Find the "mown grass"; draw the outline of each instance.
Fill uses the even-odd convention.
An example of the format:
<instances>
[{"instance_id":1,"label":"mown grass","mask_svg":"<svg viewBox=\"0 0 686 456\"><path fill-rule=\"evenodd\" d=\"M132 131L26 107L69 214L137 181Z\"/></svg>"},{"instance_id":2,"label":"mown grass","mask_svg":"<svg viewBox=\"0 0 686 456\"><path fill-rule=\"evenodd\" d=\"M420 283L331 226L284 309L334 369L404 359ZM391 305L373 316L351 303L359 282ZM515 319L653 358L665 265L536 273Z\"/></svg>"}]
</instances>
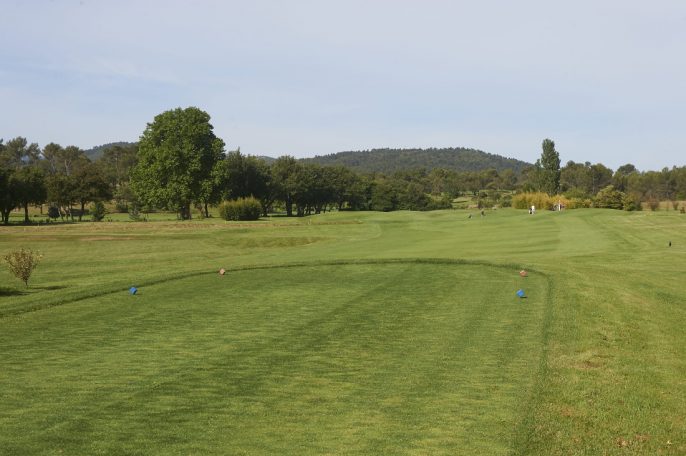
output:
<instances>
[{"instance_id":1,"label":"mown grass","mask_svg":"<svg viewBox=\"0 0 686 456\"><path fill-rule=\"evenodd\" d=\"M337 213L296 220L281 218L245 224L229 224L212 219L189 222L110 223L7 228L0 231L0 252L26 245L46 255L26 292L4 269L0 275L0 454L227 454L686 454L686 309L681 276L686 257L686 217L676 211L632 214L598 209L527 215L524 211L504 210L469 219L464 211L421 213ZM530 298L517 301L513 291L524 285ZM132 284L142 288L135 298L125 292ZM526 280L517 275L521 267L533 271ZM230 270L226 277L215 274L221 266Z\"/></svg>"}]
</instances>

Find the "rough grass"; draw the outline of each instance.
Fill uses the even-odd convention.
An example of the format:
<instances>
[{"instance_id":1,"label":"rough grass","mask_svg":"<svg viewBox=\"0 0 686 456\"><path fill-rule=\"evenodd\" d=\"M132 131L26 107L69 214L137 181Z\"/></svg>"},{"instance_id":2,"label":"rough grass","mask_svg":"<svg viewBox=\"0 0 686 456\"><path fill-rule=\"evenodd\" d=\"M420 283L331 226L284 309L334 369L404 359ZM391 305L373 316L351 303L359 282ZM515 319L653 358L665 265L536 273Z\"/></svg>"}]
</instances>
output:
<instances>
[{"instance_id":1,"label":"rough grass","mask_svg":"<svg viewBox=\"0 0 686 456\"><path fill-rule=\"evenodd\" d=\"M586 210L528 215L524 211L502 210L468 220L466 212L329 214L302 220L276 219L241 225L208 220L188 222L114 223L5 228L0 234L0 253L23 245L46 255L26 291L3 269L0 276L0 454L219 454L686 454L686 312L682 277L686 256L686 217L674 211L631 214L607 210ZM519 301L513 294L523 283L530 298ZM125 291L133 284L142 288L134 298ZM527 280L517 276L521 267L533 271ZM215 274L221 266L230 270L226 277Z\"/></svg>"}]
</instances>

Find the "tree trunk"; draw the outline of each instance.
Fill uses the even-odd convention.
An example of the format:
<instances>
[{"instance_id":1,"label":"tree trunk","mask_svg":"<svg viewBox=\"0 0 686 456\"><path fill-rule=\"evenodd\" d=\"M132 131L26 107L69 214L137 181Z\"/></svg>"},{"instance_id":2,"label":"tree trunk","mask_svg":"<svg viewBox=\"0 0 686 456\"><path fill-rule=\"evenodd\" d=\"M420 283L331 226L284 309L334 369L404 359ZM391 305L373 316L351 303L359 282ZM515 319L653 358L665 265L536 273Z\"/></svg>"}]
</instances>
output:
<instances>
[{"instance_id":1,"label":"tree trunk","mask_svg":"<svg viewBox=\"0 0 686 456\"><path fill-rule=\"evenodd\" d=\"M3 224L8 225L9 223L9 217L10 211L2 210L2 220Z\"/></svg>"},{"instance_id":2,"label":"tree trunk","mask_svg":"<svg viewBox=\"0 0 686 456\"><path fill-rule=\"evenodd\" d=\"M30 223L28 211L28 203L26 203L22 206L24 206L25 218L24 223L26 224Z\"/></svg>"},{"instance_id":3,"label":"tree trunk","mask_svg":"<svg viewBox=\"0 0 686 456\"><path fill-rule=\"evenodd\" d=\"M190 220L192 216L191 215L190 203L186 203L181 206L179 210L180 212L180 218L183 220Z\"/></svg>"},{"instance_id":4,"label":"tree trunk","mask_svg":"<svg viewBox=\"0 0 686 456\"><path fill-rule=\"evenodd\" d=\"M205 217L208 218L209 216L208 208L208 204L206 201L204 204Z\"/></svg>"},{"instance_id":5,"label":"tree trunk","mask_svg":"<svg viewBox=\"0 0 686 456\"><path fill-rule=\"evenodd\" d=\"M292 207L293 203L291 197L287 195L285 203L286 207L287 215L289 217L293 216L293 211Z\"/></svg>"},{"instance_id":6,"label":"tree trunk","mask_svg":"<svg viewBox=\"0 0 686 456\"><path fill-rule=\"evenodd\" d=\"M81 201L81 208L78 219L79 219L79 222L82 221L82 216L84 211L85 205L85 201Z\"/></svg>"}]
</instances>

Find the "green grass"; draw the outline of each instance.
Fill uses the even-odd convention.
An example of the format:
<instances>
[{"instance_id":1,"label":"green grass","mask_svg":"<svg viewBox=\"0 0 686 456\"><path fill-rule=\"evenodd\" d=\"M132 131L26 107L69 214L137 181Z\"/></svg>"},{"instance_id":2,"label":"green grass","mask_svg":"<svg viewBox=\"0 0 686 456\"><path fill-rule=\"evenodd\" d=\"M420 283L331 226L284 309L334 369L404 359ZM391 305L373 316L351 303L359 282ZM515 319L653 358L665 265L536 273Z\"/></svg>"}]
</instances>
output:
<instances>
[{"instance_id":1,"label":"green grass","mask_svg":"<svg viewBox=\"0 0 686 456\"><path fill-rule=\"evenodd\" d=\"M631 213L601 210L581 210L528 216L525 211L497 210L468 220L466 211L419 213L334 213L303 219L276 218L235 225L211 219L188 222L111 223L5 228L0 233L0 253L22 246L40 250L45 257L26 290L3 269L0 278L0 454L670 454L686 454L686 294L681 283L686 256L686 217L675 211ZM529 298L519 301L513 292L523 286ZM141 288L137 297L126 293L131 284ZM532 271L526 280L517 274L522 267ZM215 273L221 266L229 271L225 277Z\"/></svg>"}]
</instances>

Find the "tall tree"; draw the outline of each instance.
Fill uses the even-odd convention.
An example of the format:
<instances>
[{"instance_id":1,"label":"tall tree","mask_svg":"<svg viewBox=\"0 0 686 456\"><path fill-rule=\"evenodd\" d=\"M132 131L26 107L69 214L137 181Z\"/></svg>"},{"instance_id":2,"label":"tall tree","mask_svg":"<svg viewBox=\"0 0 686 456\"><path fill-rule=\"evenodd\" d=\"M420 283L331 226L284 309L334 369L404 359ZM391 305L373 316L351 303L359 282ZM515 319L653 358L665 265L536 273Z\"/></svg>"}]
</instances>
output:
<instances>
[{"instance_id":1,"label":"tall tree","mask_svg":"<svg viewBox=\"0 0 686 456\"><path fill-rule=\"evenodd\" d=\"M106 148L103 152L103 156L99 161L104 171L105 175L113 190L115 190L121 185L128 182L131 169L136 165L138 152L138 144L131 144L125 146L117 145Z\"/></svg>"},{"instance_id":2,"label":"tall tree","mask_svg":"<svg viewBox=\"0 0 686 456\"><path fill-rule=\"evenodd\" d=\"M558 153L555 149L555 142L549 139L544 139L542 143L542 154L535 164L537 172L538 186L540 190L551 195L558 193L560 185L560 158Z\"/></svg>"},{"instance_id":3,"label":"tall tree","mask_svg":"<svg viewBox=\"0 0 686 456\"><path fill-rule=\"evenodd\" d=\"M74 185L74 195L77 202L80 203L79 221L81 221L85 208L86 203L96 201L109 200L112 196L112 192L103 172L97 164L89 162L85 165L77 169L73 177Z\"/></svg>"},{"instance_id":4,"label":"tall tree","mask_svg":"<svg viewBox=\"0 0 686 456\"><path fill-rule=\"evenodd\" d=\"M37 143L33 143L29 144L25 137L17 137L10 140L2 147L2 152L0 155L0 166L16 170L29 165L34 165L38 160L40 156L40 149Z\"/></svg>"},{"instance_id":5,"label":"tall tree","mask_svg":"<svg viewBox=\"0 0 686 456\"><path fill-rule=\"evenodd\" d=\"M24 210L24 222L29 223L28 205L32 204L41 204L45 202L47 196L44 172L36 166L27 166L12 174L10 178L10 186L14 194L15 200Z\"/></svg>"},{"instance_id":6,"label":"tall tree","mask_svg":"<svg viewBox=\"0 0 686 456\"><path fill-rule=\"evenodd\" d=\"M37 168L40 155L40 147L34 143L29 144L25 138L17 137L4 144L0 139L0 211L3 223L8 224L10 212L18 206L24 207L25 223L29 223L28 212L28 205L32 203L42 203L45 198L45 189L42 172Z\"/></svg>"},{"instance_id":7,"label":"tall tree","mask_svg":"<svg viewBox=\"0 0 686 456\"><path fill-rule=\"evenodd\" d=\"M132 171L131 186L142 202L149 205L177 210L183 220L191 218L191 206L193 202L200 203L209 197L210 186L206 183L213 180L213 171L224 155L224 142L214 134L209 114L195 107L190 107L185 109L179 108L164 112L156 116L153 122L148 124L140 139L139 146L139 162Z\"/></svg>"},{"instance_id":8,"label":"tall tree","mask_svg":"<svg viewBox=\"0 0 686 456\"><path fill-rule=\"evenodd\" d=\"M301 166L292 156L281 156L271 166L273 181L277 189L278 199L284 201L288 217L293 216L293 197L297 183L296 176Z\"/></svg>"}]
</instances>

